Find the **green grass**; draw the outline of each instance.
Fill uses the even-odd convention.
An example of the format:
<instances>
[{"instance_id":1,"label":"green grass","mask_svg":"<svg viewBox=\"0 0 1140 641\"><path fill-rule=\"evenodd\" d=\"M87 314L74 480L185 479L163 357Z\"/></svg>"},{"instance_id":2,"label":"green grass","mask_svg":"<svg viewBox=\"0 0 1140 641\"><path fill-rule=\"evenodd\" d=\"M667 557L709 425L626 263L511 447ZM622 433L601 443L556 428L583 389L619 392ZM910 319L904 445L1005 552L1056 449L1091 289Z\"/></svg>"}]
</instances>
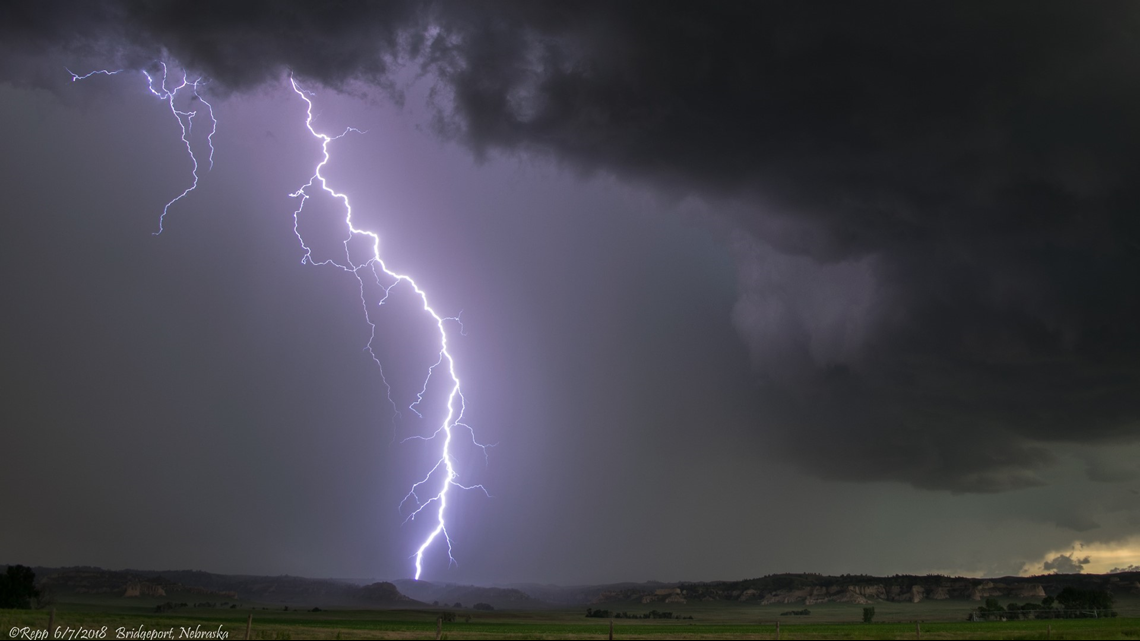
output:
<instances>
[{"instance_id":1,"label":"green grass","mask_svg":"<svg viewBox=\"0 0 1140 641\"><path fill-rule=\"evenodd\" d=\"M606 604L603 608L640 614L655 608L695 618L691 620L614 620L614 637L629 639L775 639L775 621L780 620L781 639L916 639L915 621L920 621L922 639L1044 639L1049 625L1051 639L1140 639L1140 598L1124 597L1117 605L1122 616L1115 619L993 622L971 623L963 620L975 603L963 601L935 601L918 603L876 603L876 624L861 624L862 606L847 604L821 604L809 607L811 616L779 616L780 612L804 607L717 602L682 604L667 608L660 604ZM117 629L173 630L177 639L182 628L223 629L230 639L244 639L247 616L253 614L252 639L434 639L438 610L367 610L283 611L280 606L242 605L237 609L188 607L165 613L154 612L155 603L181 599L132 599L87 596L56 605L56 626L106 630L106 639L116 638ZM609 621L584 617L584 608L554 610L501 612L454 610L458 620L443 625L446 639L602 639L608 637ZM12 628L45 629L49 614L43 610L0 610L0 638L6 638Z\"/></svg>"}]
</instances>

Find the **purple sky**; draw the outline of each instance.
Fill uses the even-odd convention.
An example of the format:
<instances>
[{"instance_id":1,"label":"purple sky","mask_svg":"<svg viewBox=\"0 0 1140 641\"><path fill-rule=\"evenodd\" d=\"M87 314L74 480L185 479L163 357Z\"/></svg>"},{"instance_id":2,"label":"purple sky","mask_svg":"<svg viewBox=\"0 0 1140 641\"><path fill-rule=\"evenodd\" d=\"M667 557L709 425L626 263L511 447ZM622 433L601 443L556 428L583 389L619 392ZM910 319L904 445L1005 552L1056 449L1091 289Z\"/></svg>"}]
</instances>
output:
<instances>
[{"instance_id":1,"label":"purple sky","mask_svg":"<svg viewBox=\"0 0 1140 641\"><path fill-rule=\"evenodd\" d=\"M730 579L783 571L1012 574L1086 542L1105 558L1129 559L1138 525L1137 254L1132 161L1135 45L1112 37L1117 5L1078 19L1046 10L1018 36L1016 53L986 33L1017 15L895 12L906 33L879 50L874 15L785 16L785 31L767 32L760 17L700 13L695 5L670 8L660 23L600 4L555 28L552 6L495 5L499 21L475 19L458 5L436 4L426 23L395 8L323 21L299 5L282 15L225 16L187 23L182 4L126 16L109 3L99 19L79 20L73 11L17 4L3 22L10 53L0 67L0 167L6 201L3 445L0 500L14 526L0 529L0 562L387 578L407 577L424 524L401 525L400 499L434 461L428 447L399 440L430 429L407 412L395 421L368 343L357 281L339 270L301 264L289 195L306 182L320 156L284 70L292 67L314 91L319 130L367 129L336 142L325 176L352 199L357 226L379 232L388 264L417 278L442 314L462 313L467 335L453 339L471 422L493 450L457 449L465 483L485 483L494 497L464 493L450 510L457 568L435 547L424 568L429 580L488 583ZM152 237L163 205L188 185L190 166L173 117L136 71L72 83L64 68L151 66L155 53L205 76L218 121L215 166ZM408 299L383 311L376 345L398 405L412 401L431 362L430 329ZM391 65L383 33L413 34L425 24L441 25L446 42ZM980 53L961 52L917 36L932 24L977 35ZM683 24L722 28L727 20L762 44L676 31ZM309 223L319 252L336 222L316 202ZM279 20L315 34L294 47L274 47ZM232 42L210 38L236 23L247 36ZM688 37L702 53L664 55ZM822 37L837 30L851 41L838 48ZM1061 33L1063 56L1041 43Z\"/></svg>"}]
</instances>

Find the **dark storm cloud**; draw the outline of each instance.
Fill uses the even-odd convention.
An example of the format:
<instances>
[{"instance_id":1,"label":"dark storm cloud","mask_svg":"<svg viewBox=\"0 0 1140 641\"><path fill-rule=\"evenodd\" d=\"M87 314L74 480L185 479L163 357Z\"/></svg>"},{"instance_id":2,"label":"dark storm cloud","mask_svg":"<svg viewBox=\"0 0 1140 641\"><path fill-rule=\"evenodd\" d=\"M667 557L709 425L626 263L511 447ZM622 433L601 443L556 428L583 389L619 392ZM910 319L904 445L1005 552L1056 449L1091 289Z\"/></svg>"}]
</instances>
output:
<instances>
[{"instance_id":1,"label":"dark storm cloud","mask_svg":"<svg viewBox=\"0 0 1140 641\"><path fill-rule=\"evenodd\" d=\"M1140 436L1138 296L1140 281L1140 194L1136 187L1140 68L1137 8L1129 3L888 3L713 4L515 3L496 4L126 3L108 5L4 5L1 31L7 47L113 51L127 64L167 54L230 90L251 88L289 69L338 87L355 78L388 86L393 62L413 57L438 79L439 126L480 154L495 150L541 152L583 172L606 171L675 194L696 193L723 211L737 228L740 298L732 320L752 352L758 377L756 431L815 474L837 479L902 481L924 488L989 493L1041 484L1037 472L1054 462L1051 444L1131 441Z\"/></svg>"},{"instance_id":2,"label":"dark storm cloud","mask_svg":"<svg viewBox=\"0 0 1140 641\"><path fill-rule=\"evenodd\" d=\"M63 50L72 58L83 56L134 68L144 68L169 57L192 71L201 73L226 90L245 90L277 79L286 68L336 87L355 79L386 85L393 61L402 50L414 55L420 46L418 38L402 39L414 22L416 10L408 3L168 2L129 2L77 3L58 2L10 3L0 10L4 22L0 28L7 50L24 53ZM26 71L8 68L7 75L18 76Z\"/></svg>"},{"instance_id":3,"label":"dark storm cloud","mask_svg":"<svg viewBox=\"0 0 1140 641\"><path fill-rule=\"evenodd\" d=\"M539 149L583 170L608 170L662 187L733 201L733 220L744 232L738 248L742 294L733 320L753 352L760 379L757 430L817 474L839 479L900 480L928 488L987 493L1041 484L1036 472L1054 461L1049 443L1136 438L1138 424L1136 312L1140 311L1140 226L1132 213L1138 202L1135 182L1140 50L1131 34L1138 17L1132 5L962 5L829 3L788 5L679 5L649 13L628 5L498 17L470 31L441 75L452 84L456 121L474 149Z\"/></svg>"}]
</instances>

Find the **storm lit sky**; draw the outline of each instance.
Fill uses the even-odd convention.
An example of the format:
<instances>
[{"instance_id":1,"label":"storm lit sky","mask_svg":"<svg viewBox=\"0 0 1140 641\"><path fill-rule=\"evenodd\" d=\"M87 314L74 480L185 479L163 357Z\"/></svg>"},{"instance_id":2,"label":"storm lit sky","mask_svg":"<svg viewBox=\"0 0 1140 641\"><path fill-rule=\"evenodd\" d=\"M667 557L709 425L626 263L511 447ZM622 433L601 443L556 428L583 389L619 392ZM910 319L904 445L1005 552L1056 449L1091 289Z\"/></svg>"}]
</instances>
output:
<instances>
[{"instance_id":1,"label":"storm lit sky","mask_svg":"<svg viewBox=\"0 0 1140 641\"><path fill-rule=\"evenodd\" d=\"M371 355L358 281L340 269L302 264L290 195L307 182L322 155L288 75L312 91L317 131L364 130L333 142L324 177L352 200L355 225L379 233L386 264L417 279L438 312L462 315L465 333L451 336L471 423L488 455L456 436L460 481L490 490L452 494L448 520L457 566L437 544L425 557L424 579L479 584L741 579L775 572L1004 574L1110 570L1140 563L1140 233L1137 148L1140 132L1140 9L1134 3L771 4L467 3L384 4L116 2L80 6L15 2L0 4L0 183L4 200L0 432L0 562L338 577L406 578L429 522L405 522L400 500L434 463L434 445L403 438L431 433L441 405L438 388L422 421L408 410L434 360L432 327L405 291L375 314L375 342L398 416ZM165 203L190 185L192 165L169 105L147 91L158 61L198 78L217 119L214 165L156 228ZM316 199L299 222L317 258L339 251L344 211ZM206 122L196 116L190 144L204 159ZM72 83L70 73L104 68L125 71Z\"/></svg>"}]
</instances>

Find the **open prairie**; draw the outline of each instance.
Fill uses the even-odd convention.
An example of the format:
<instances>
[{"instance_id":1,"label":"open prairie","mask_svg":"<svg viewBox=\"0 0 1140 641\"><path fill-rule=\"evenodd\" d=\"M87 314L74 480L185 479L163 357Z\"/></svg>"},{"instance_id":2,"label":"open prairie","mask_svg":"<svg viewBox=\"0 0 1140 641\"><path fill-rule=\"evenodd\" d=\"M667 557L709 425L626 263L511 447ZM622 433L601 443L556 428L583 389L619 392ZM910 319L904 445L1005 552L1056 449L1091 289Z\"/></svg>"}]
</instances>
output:
<instances>
[{"instance_id":1,"label":"open prairie","mask_svg":"<svg viewBox=\"0 0 1140 641\"><path fill-rule=\"evenodd\" d=\"M87 598L57 604L54 623L62 638L146 638L127 636L141 632L169 633L171 638L221 638L200 635L222 632L229 639L246 639L246 628L251 613L250 639L435 639L439 615L452 612L456 619L442 624L443 639L604 639L609 635L611 621L585 617L584 608L485 612L468 609L409 609L387 610L331 609L317 611L244 603L235 608L183 608L158 614L154 609L165 599L141 599L125 606L119 598ZM969 622L964 619L976 604L966 601L876 604L875 623L861 623L862 606L847 604L823 604L811 607L809 616L780 616L789 606L726 603L680 604L671 609L675 616L693 616L693 620L613 620L614 639L776 639L778 622L780 639L916 639L1077 639L1140 639L1140 598L1122 598L1117 605L1118 618L1041 621ZM45 610L0 610L0 633L15 639L47 630L50 613ZM626 609L631 614L650 612L650 606Z\"/></svg>"}]
</instances>

